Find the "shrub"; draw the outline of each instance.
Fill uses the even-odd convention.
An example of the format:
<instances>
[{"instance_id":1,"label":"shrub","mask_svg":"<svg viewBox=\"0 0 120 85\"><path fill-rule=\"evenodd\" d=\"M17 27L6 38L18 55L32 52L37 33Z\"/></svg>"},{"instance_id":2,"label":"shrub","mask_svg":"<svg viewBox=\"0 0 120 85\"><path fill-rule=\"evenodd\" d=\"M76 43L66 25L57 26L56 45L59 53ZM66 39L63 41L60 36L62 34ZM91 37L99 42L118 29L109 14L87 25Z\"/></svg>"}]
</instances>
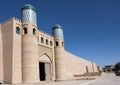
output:
<instances>
[{"instance_id":1,"label":"shrub","mask_svg":"<svg viewBox=\"0 0 120 85\"><path fill-rule=\"evenodd\" d=\"M115 71L119 71L120 69L120 62L119 62L117 63L116 63L115 67Z\"/></svg>"}]
</instances>

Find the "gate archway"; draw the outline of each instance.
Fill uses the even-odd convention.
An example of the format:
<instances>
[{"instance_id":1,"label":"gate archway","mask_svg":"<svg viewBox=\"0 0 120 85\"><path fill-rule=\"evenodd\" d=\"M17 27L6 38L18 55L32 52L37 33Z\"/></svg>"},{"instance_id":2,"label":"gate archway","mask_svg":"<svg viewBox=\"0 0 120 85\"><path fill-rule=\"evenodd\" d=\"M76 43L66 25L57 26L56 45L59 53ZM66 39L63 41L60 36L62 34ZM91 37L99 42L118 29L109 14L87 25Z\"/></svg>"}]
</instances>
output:
<instances>
[{"instance_id":1,"label":"gate archway","mask_svg":"<svg viewBox=\"0 0 120 85\"><path fill-rule=\"evenodd\" d=\"M51 67L52 63L52 62L50 58L47 54L44 54L40 56L39 59L39 73L40 81L50 81L51 79L52 69L52 65Z\"/></svg>"}]
</instances>

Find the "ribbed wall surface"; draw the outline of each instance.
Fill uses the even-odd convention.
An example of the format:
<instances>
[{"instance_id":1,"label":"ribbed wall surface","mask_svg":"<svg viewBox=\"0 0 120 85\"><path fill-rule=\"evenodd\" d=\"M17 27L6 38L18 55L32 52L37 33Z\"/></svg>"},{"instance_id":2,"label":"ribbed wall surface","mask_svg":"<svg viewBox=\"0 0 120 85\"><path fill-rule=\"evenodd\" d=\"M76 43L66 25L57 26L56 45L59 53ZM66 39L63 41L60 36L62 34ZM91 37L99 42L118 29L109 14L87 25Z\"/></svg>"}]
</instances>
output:
<instances>
[{"instance_id":1,"label":"ribbed wall surface","mask_svg":"<svg viewBox=\"0 0 120 85\"><path fill-rule=\"evenodd\" d=\"M65 76L66 72L65 67L64 63L65 65L65 61L64 56L65 58L64 53L64 48L62 47L55 47L55 64L56 68L55 66L56 72L56 80L65 80L66 79Z\"/></svg>"},{"instance_id":2,"label":"ribbed wall surface","mask_svg":"<svg viewBox=\"0 0 120 85\"><path fill-rule=\"evenodd\" d=\"M22 71L23 75L22 73L23 78L22 76L23 80L23 83L28 83L39 82L39 69L38 54L38 50L37 41L37 37L32 35L23 35L23 39L22 42L23 40L22 45L23 43L22 49L23 47L22 54L23 52L22 59L22 69L23 69Z\"/></svg>"},{"instance_id":3,"label":"ribbed wall surface","mask_svg":"<svg viewBox=\"0 0 120 85\"><path fill-rule=\"evenodd\" d=\"M66 80L65 73L66 73L65 66L65 61L64 56L65 58L64 53L65 52L64 49L63 41L64 43L63 38L64 38L63 33L62 26L61 26L58 24L56 25L52 28L54 30L52 30L55 41L55 65L56 79L57 81L62 80Z\"/></svg>"}]
</instances>

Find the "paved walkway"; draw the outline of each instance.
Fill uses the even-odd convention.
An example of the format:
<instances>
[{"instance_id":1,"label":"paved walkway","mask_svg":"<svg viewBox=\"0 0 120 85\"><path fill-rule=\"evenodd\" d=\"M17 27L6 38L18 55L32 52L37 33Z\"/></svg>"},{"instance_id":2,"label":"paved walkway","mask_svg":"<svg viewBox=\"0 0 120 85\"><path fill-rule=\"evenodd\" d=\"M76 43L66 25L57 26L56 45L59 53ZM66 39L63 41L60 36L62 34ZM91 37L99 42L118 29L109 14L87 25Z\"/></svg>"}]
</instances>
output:
<instances>
[{"instance_id":1,"label":"paved walkway","mask_svg":"<svg viewBox=\"0 0 120 85\"><path fill-rule=\"evenodd\" d=\"M13 84L16 85L120 85L120 76L115 76L115 74L111 73L106 73L102 74L102 77L97 78L99 79L93 80L75 80L69 81L55 82L43 82L45 83L41 82L43 83L31 84ZM7 85L12 85L10 84L9 84Z\"/></svg>"},{"instance_id":2,"label":"paved walkway","mask_svg":"<svg viewBox=\"0 0 120 85\"><path fill-rule=\"evenodd\" d=\"M96 81L89 84L87 85L120 85L120 76L115 76L115 74L113 73L104 73L100 79L96 80Z\"/></svg>"},{"instance_id":3,"label":"paved walkway","mask_svg":"<svg viewBox=\"0 0 120 85\"><path fill-rule=\"evenodd\" d=\"M45 84L46 85L86 85L90 82L93 82L90 80L76 80L72 81L66 81L60 82L56 82Z\"/></svg>"},{"instance_id":4,"label":"paved walkway","mask_svg":"<svg viewBox=\"0 0 120 85\"><path fill-rule=\"evenodd\" d=\"M57 82L49 83L44 85L120 85L120 76L115 76L115 74L113 73L104 73L103 72L102 77L100 77L96 80L81 80L71 81Z\"/></svg>"}]
</instances>

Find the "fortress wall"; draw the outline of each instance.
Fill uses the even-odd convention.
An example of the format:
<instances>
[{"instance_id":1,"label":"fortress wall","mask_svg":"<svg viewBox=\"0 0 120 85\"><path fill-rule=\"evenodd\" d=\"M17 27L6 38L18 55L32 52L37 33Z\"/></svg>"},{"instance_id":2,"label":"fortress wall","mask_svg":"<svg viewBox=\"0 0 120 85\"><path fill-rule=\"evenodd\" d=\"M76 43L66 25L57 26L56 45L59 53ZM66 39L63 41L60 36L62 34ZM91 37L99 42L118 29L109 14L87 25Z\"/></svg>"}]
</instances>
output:
<instances>
[{"instance_id":1,"label":"fortress wall","mask_svg":"<svg viewBox=\"0 0 120 85\"><path fill-rule=\"evenodd\" d=\"M95 65L97 64L93 62L94 70L94 72L98 72L98 70L99 70L97 65Z\"/></svg>"},{"instance_id":2,"label":"fortress wall","mask_svg":"<svg viewBox=\"0 0 120 85\"><path fill-rule=\"evenodd\" d=\"M2 38L1 27L1 23L0 25L0 80L3 80L3 51L2 42Z\"/></svg>"},{"instance_id":3,"label":"fortress wall","mask_svg":"<svg viewBox=\"0 0 120 85\"><path fill-rule=\"evenodd\" d=\"M21 25L20 22L21 24L20 20L13 18L12 18L8 20L7 21L2 23L1 25L1 29L3 42L3 65L4 75L3 73L4 78L4 82L7 83L21 83L21 35L17 35L16 32L16 27L19 26L17 27L21 28L20 25Z\"/></svg>"},{"instance_id":4,"label":"fortress wall","mask_svg":"<svg viewBox=\"0 0 120 85\"><path fill-rule=\"evenodd\" d=\"M67 74L67 78L73 78L74 75L82 74L85 73L86 70L85 68L83 68L84 67L84 63L82 61L86 62L82 59L75 56L72 54L68 52L65 52L65 56L64 57L65 57L65 61L66 61L65 66L66 66L66 74ZM81 67L82 67L82 68Z\"/></svg>"},{"instance_id":5,"label":"fortress wall","mask_svg":"<svg viewBox=\"0 0 120 85\"><path fill-rule=\"evenodd\" d=\"M93 66L91 62L76 56L68 52L65 52L65 57L64 55L65 59L66 63L65 62L66 70L66 77L69 78L73 78L74 75L78 75L82 74L87 73L87 72L86 65L88 69L88 72L93 72L93 68L94 68L94 72L98 72L97 67L95 63L93 63Z\"/></svg>"},{"instance_id":6,"label":"fortress wall","mask_svg":"<svg viewBox=\"0 0 120 85\"><path fill-rule=\"evenodd\" d=\"M5 22L1 24L2 39L3 41L3 63L4 77L4 82L7 83L12 83L12 60L13 46L13 23L12 19L10 19Z\"/></svg>"},{"instance_id":7,"label":"fortress wall","mask_svg":"<svg viewBox=\"0 0 120 85\"><path fill-rule=\"evenodd\" d=\"M21 60L22 56L21 51L21 41L22 29L21 25L22 26L20 21L15 19L13 19L13 56L12 54L13 58L12 62L13 61L12 73L13 71L12 76L12 82L15 83L21 83L22 81L22 71ZM16 33L16 29L18 26L20 30L19 29L19 34Z\"/></svg>"},{"instance_id":8,"label":"fortress wall","mask_svg":"<svg viewBox=\"0 0 120 85\"><path fill-rule=\"evenodd\" d=\"M89 62L85 65L88 66L88 71L89 73L94 72L98 72L98 69L96 63L89 61L87 61Z\"/></svg>"}]
</instances>

